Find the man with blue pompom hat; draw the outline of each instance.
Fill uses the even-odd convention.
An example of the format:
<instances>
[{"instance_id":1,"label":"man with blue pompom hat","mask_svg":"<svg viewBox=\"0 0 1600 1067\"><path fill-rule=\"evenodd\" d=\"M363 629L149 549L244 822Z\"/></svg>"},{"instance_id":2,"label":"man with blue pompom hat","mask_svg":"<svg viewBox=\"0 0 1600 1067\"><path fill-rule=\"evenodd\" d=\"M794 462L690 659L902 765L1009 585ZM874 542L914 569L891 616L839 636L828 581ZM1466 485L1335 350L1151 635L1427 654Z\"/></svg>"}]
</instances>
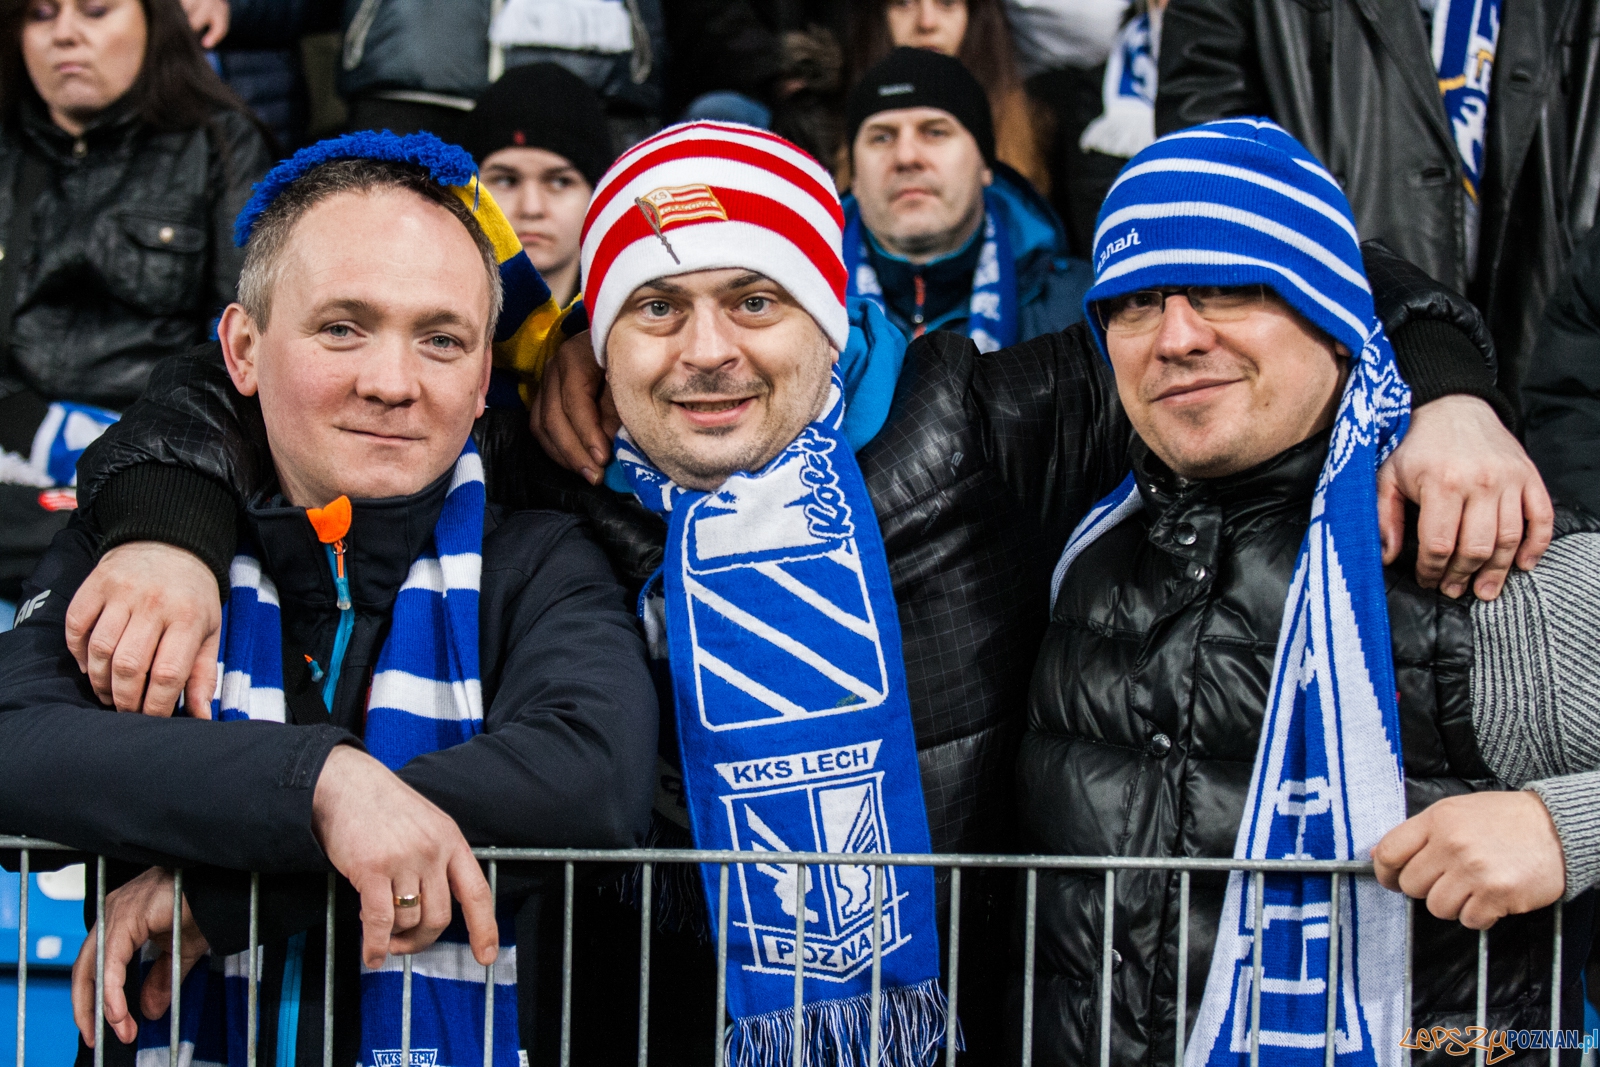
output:
<instances>
[{"instance_id":1,"label":"man with blue pompom hat","mask_svg":"<svg viewBox=\"0 0 1600 1067\"><path fill-rule=\"evenodd\" d=\"M1030 851L1080 855L1375 862L1378 879L1320 874L1221 875L1120 871L1108 915L1102 881L1064 873L1040 874L1034 1049L1038 1063L1083 1063L1109 1043L1114 1064L1146 1063L1184 1047L1186 1065L1323 1062L1332 986L1337 997L1333 1063L1404 1064L1407 1027L1459 1026L1472 1017L1479 930L1490 927L1486 1023L1500 1033L1550 1027L1553 997L1571 1026L1582 1016L1574 967L1552 989L1552 903L1565 899L1566 958L1587 959L1592 885L1600 880L1600 841L1591 816L1600 797L1600 753L1585 713L1595 684L1592 620L1600 600L1600 523L1558 511L1555 538L1542 563L1513 571L1497 600L1456 599L1417 584L1415 520L1398 559L1387 563L1377 518L1378 468L1407 434L1414 402L1376 308L1348 203L1335 181L1296 140L1268 120L1219 120L1162 138L1130 160L1101 210L1087 315L1135 434L1131 474L1078 524L1053 572L1051 618L1034 675L1017 771L1023 831ZM1103 976L1098 951L1109 922L1113 969ZM1110 982L1110 1034L1100 1030L1102 981ZM1399 891L1427 902L1413 912Z\"/></svg>"},{"instance_id":2,"label":"man with blue pompom hat","mask_svg":"<svg viewBox=\"0 0 1600 1067\"><path fill-rule=\"evenodd\" d=\"M473 425L483 414L493 358L535 352L553 325L553 303L465 153L428 135L359 134L309 147L268 174L237 223L245 258L238 302L227 307L206 357L226 366L229 399L264 439L264 483L241 511L152 482L146 504L224 515L231 559L205 582L225 590L219 639L201 650L218 683L193 687L173 717L120 715L103 704L66 645L63 617L79 585L110 545L79 521L58 539L28 587L32 611L0 649L0 826L107 856L105 1030L95 1032L95 932L73 970L74 1011L83 1037L113 1064L145 1062L169 1047L170 966L158 959L130 1005L123 978L144 943L170 944L176 868L183 868L183 982L178 1030L186 1063L320 1062L326 1039L340 1065L394 1062L405 1042L426 1062L517 1067L525 1039L517 1008L533 967L518 968L515 927L537 886L505 871L495 898L470 845L629 847L643 834L656 738L657 702L629 601L600 552L569 517L490 506ZM158 573L171 546L125 545ZM259 1047L249 1050L248 1020L259 1010ZM258 925L248 871L261 872ZM337 888L331 928L324 917L328 888ZM493 1048L484 1048L492 989ZM245 1005L252 976L260 1004ZM412 1010L402 1035L402 997Z\"/></svg>"}]
</instances>

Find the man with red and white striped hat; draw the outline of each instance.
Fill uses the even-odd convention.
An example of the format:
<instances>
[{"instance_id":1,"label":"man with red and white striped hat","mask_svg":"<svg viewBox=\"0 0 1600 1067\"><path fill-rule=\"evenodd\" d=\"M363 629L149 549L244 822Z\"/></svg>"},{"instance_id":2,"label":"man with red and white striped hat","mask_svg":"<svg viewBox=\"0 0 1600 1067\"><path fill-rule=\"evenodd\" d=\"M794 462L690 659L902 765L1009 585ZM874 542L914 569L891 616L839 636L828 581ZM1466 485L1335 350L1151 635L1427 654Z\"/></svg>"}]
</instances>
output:
<instances>
[{"instance_id":1,"label":"man with red and white striped hat","mask_svg":"<svg viewBox=\"0 0 1600 1067\"><path fill-rule=\"evenodd\" d=\"M893 610L862 613L810 587L799 595L841 624L897 619L929 837L934 850L1004 850L1012 843L1013 746L1046 608L1047 575L1055 553L1096 495L1123 479L1129 431L1088 331L1079 327L983 356L961 335L934 332L907 349L873 304L844 300L840 211L828 176L807 156L765 131L701 122L670 129L626 153L601 180L587 218L582 248L590 343L571 342L546 370L533 425L547 451L594 486L543 477L543 490L591 519L624 579L645 588L645 623L656 653L671 661L679 746L664 729L655 839L664 844L695 844L754 849L841 847L825 837L794 839L740 796L772 779L739 779L760 766L716 746L742 734L756 704L799 719L818 710L732 655L743 651L804 679L816 668L807 653L847 648L810 640L829 631L785 632L765 612L816 569L784 557L805 554L829 511L802 491L830 481L769 477L841 399L843 447L828 452L835 468L853 452L871 507L843 495L854 523L876 525L892 585ZM1002 872L966 872L962 913L961 1015L971 1063L998 1057L1006 1015L998 996L1012 886ZM1423 395L1485 390L1482 354L1442 324L1416 322L1422 331L1395 330L1398 360ZM652 1057L663 1062L700 1062L711 986L672 980L653 989ZM1519 492L1529 465L1483 401L1455 396L1434 410L1459 412L1473 458ZM794 924L795 874L746 877L730 918L761 928L761 894L786 894L791 903L770 925ZM1451 476L1438 450L1461 440L1425 414L1408 440L1426 473L1406 479L1413 496L1424 478ZM658 965L675 976L710 966L705 941L664 932L652 942ZM1464 552L1445 581L1464 585L1478 565ZM1414 273L1405 278L1445 306L1464 311ZM716 775L707 774L689 745L717 752ZM844 742L855 713L822 719ZM730 618L745 639L710 648ZM911 850L891 816L887 835L896 851ZM611 465L604 423L622 427ZM1425 319L1424 301L1405 305L1408 322Z\"/></svg>"}]
</instances>

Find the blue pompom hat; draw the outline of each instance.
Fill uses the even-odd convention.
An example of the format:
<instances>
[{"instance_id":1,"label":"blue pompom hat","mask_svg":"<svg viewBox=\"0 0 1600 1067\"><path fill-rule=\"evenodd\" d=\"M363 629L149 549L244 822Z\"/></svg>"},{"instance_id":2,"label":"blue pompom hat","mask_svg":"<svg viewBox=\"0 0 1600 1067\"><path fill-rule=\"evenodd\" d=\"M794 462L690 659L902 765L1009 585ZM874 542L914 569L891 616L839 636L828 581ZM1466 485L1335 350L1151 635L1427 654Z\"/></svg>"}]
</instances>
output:
<instances>
[{"instance_id":1,"label":"blue pompom hat","mask_svg":"<svg viewBox=\"0 0 1600 1067\"><path fill-rule=\"evenodd\" d=\"M1372 295L1364 273L1356 227L1346 196L1326 169L1293 137L1269 119L1237 118L1211 122L1167 135L1140 152L1122 170L1101 208L1093 244L1094 284L1084 298L1088 321L1104 353L1106 340L1091 306L1097 301L1144 289L1192 285L1267 285L1309 321L1356 354L1367 341L1375 319Z\"/></svg>"},{"instance_id":2,"label":"blue pompom hat","mask_svg":"<svg viewBox=\"0 0 1600 1067\"><path fill-rule=\"evenodd\" d=\"M495 367L513 374L527 387L537 381L544 365L565 338L563 309L557 306L544 280L528 259L510 223L478 179L476 164L465 150L425 132L400 136L386 130L349 133L305 147L275 166L254 187L253 194L235 221L235 241L239 247L246 245L261 214L288 187L320 165L339 159L363 158L414 164L426 169L433 179L448 189L471 210L494 247L503 289L503 306L494 337Z\"/></svg>"}]
</instances>

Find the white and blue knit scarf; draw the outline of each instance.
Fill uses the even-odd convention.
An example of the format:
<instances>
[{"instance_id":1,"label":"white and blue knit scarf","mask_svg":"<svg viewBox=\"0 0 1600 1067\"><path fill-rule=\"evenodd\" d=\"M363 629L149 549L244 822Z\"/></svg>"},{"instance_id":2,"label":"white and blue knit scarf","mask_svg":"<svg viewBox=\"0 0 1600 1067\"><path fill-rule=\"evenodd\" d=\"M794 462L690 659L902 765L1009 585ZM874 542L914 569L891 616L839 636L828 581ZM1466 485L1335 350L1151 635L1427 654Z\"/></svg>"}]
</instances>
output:
<instances>
[{"instance_id":1,"label":"white and blue knit scarf","mask_svg":"<svg viewBox=\"0 0 1600 1067\"><path fill-rule=\"evenodd\" d=\"M396 770L415 757L465 742L483 731L483 710L478 668L478 613L485 492L481 460L470 438L457 462L429 548L414 561L393 605L391 629L379 654L368 699L364 741L373 756ZM230 567L231 592L224 611L218 692L212 706L213 719L285 722L279 601L275 585L249 547L243 546ZM437 942L413 957L411 1067L483 1064L484 968L475 962L459 915ZM197 965L183 984L180 1064L226 1063L235 1067L245 1065L247 952ZM361 1066L401 1067L402 959L391 956L378 970L361 969ZM518 1067L515 947L503 917L500 955L495 967L495 1067ZM298 934L288 944L282 990L277 991L278 1067L294 1067L305 934ZM167 1067L170 1019L141 1025L139 1067ZM219 991L212 968L219 967L223 980Z\"/></svg>"},{"instance_id":2,"label":"white and blue knit scarf","mask_svg":"<svg viewBox=\"0 0 1600 1067\"><path fill-rule=\"evenodd\" d=\"M1019 336L1018 295L1014 260L1002 207L997 196L985 190L985 215L983 225L983 242L972 278L966 333L981 352L991 352L1017 343ZM887 313L884 290L870 259L867 232L858 210L849 217L842 241L847 278L847 296L865 299Z\"/></svg>"},{"instance_id":3,"label":"white and blue knit scarf","mask_svg":"<svg viewBox=\"0 0 1600 1067\"><path fill-rule=\"evenodd\" d=\"M1079 148L1121 158L1130 158L1154 141L1159 22L1160 13L1144 12L1129 20L1123 27L1108 59L1102 87L1103 112L1086 126L1079 140Z\"/></svg>"},{"instance_id":4,"label":"white and blue knit scarf","mask_svg":"<svg viewBox=\"0 0 1600 1067\"><path fill-rule=\"evenodd\" d=\"M1104 345L1093 302L1139 290L1191 285L1266 286L1354 355L1284 611L1257 757L1233 855L1238 858L1364 860L1383 835L1406 818L1400 732L1376 511L1376 471L1409 424L1410 396L1374 310L1349 206L1334 180L1297 141L1270 121L1238 119L1210 123L1163 137L1128 163L1107 198L1096 233L1096 284L1087 295L1089 320ZM1322 1063L1330 956L1337 952L1339 991L1335 1050L1339 1064L1397 1065L1402 1037L1405 901L1369 879L1347 880L1340 891L1339 945L1329 946L1330 877L1275 874L1265 877L1264 929L1255 930L1256 901L1248 878L1231 873L1202 1005L1186 1057L1187 1066L1248 1064L1253 945L1262 937L1261 1062ZM1075 530L1056 572L1056 585L1085 546L1140 505L1138 488L1131 476Z\"/></svg>"},{"instance_id":5,"label":"white and blue knit scarf","mask_svg":"<svg viewBox=\"0 0 1600 1067\"><path fill-rule=\"evenodd\" d=\"M669 522L664 565L641 595L641 614L656 646L664 624L686 798L695 846L749 852L753 862L732 869L727 972L729 1062L739 1067L787 1067L798 1039L810 1065L864 1066L868 1058L874 899L872 870L867 864L805 867L760 861L765 852L806 851L875 855L931 849L905 680L897 612L875 511L845 432L843 387L836 373L825 412L759 472L734 474L715 492L685 490L659 471L623 432L617 453L640 501ZM928 1065L937 1054L944 1028L932 870L918 867L885 867L878 883L882 946L881 1063L889 1067ZM804 1032L792 1028L798 894L803 896ZM701 867L706 901L718 901L718 867Z\"/></svg>"}]
</instances>

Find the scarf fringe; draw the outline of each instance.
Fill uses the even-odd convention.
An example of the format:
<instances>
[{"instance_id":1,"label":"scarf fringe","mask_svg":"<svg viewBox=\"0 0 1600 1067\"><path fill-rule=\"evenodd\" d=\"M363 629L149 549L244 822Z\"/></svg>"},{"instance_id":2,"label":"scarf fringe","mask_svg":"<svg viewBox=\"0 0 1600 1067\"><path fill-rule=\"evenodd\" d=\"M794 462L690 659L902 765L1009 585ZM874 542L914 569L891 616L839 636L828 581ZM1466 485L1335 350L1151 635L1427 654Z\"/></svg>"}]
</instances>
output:
<instances>
[{"instance_id":1,"label":"scarf fringe","mask_svg":"<svg viewBox=\"0 0 1600 1067\"><path fill-rule=\"evenodd\" d=\"M652 871L652 903L655 929L663 933L684 933L693 935L702 943L709 943L711 936L709 915L698 865L681 863L654 865ZM694 847L690 833L653 812L642 847L650 849L684 849ZM642 865L636 863L616 882L616 893L622 902L636 908L642 907Z\"/></svg>"},{"instance_id":2,"label":"scarf fringe","mask_svg":"<svg viewBox=\"0 0 1600 1067\"><path fill-rule=\"evenodd\" d=\"M947 1000L936 978L915 985L882 989L880 997L880 1064L884 1067L929 1067L946 1041ZM868 1067L870 1032L870 995L814 1003L804 1006L802 1016L805 1063L819 1067ZM735 1020L726 1035L727 1062L735 1067L786 1067L794 1061L794 1011L787 1009ZM965 1050L958 1021L955 1036L958 1049Z\"/></svg>"}]
</instances>

